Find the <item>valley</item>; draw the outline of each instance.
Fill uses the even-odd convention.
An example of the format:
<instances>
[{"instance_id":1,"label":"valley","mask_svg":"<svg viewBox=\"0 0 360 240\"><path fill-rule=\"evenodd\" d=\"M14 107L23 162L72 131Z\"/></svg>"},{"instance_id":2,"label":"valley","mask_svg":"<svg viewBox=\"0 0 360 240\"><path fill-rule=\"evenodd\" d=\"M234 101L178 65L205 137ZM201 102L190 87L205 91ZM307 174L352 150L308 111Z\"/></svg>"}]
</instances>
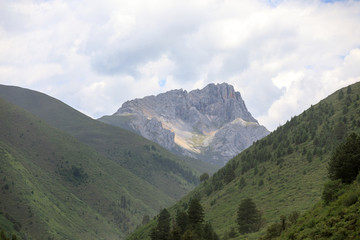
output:
<instances>
[{"instance_id":1,"label":"valley","mask_svg":"<svg viewBox=\"0 0 360 240\"><path fill-rule=\"evenodd\" d=\"M109 118L109 121L122 122L124 129L92 119L57 100L41 93L16 87L0 86L1 111L0 140L1 179L0 228L19 237L30 239L127 239L131 240L150 239L150 233L157 223L159 211L167 208L174 224L176 212L187 212L189 203L197 198L204 211L204 223L209 224L220 239L258 239L267 235L269 227L276 226L282 216L288 216L295 211L300 215L299 220L280 236L285 240L289 234L305 235L312 230L302 231L309 217L315 218L316 212L307 212L314 207L320 212L323 206L322 194L325 184L328 180L327 167L334 150L352 133L360 134L360 83L339 90L290 120L231 159L223 167L216 171L218 167L197 159L171 153L159 145L136 134L129 127L134 115L129 110L120 117ZM183 122L169 121L168 125L155 119L148 122L158 128L155 132L167 132L177 145L189 146L190 141L195 149L212 139L222 131L224 140L217 144L226 144L227 132L242 131L243 127L260 126L248 114L248 118L232 117L216 131L209 125L190 133L179 127ZM243 234L238 233L237 210L241 201L247 198L252 199L261 213L264 220L259 231ZM209 173L211 178L199 180L201 173ZM344 201L350 193L346 193L337 201ZM357 184L353 183L349 188L358 191ZM351 209L357 206L358 197L353 204ZM137 121L142 118L135 114ZM337 206L335 201L331 207Z\"/></svg>"}]
</instances>

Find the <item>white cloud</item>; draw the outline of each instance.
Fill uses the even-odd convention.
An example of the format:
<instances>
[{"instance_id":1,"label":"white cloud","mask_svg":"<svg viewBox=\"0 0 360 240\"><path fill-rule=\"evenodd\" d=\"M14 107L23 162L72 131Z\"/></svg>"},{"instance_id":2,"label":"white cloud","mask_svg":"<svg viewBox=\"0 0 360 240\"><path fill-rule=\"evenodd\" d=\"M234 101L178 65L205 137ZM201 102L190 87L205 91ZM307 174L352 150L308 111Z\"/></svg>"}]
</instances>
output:
<instances>
[{"instance_id":1,"label":"white cloud","mask_svg":"<svg viewBox=\"0 0 360 240\"><path fill-rule=\"evenodd\" d=\"M303 77L304 73L302 72L280 72L276 77L272 78L272 81L273 85L274 85L280 89L286 88L284 89L288 90L289 89L293 82L301 81L301 80Z\"/></svg>"},{"instance_id":2,"label":"white cloud","mask_svg":"<svg viewBox=\"0 0 360 240\"><path fill-rule=\"evenodd\" d=\"M124 101L177 88L189 90L202 87L211 82L230 82L240 91L249 109L258 120L271 130L339 88L360 80L359 64L360 50L360 2L352 0L327 3L319 0L313 1L284 0L280 1L252 0L197 0L193 1L141 0L74 1L58 0L43 1L20 0L2 2L0 10L0 83L21 86L43 91L94 117L113 113Z\"/></svg>"},{"instance_id":3,"label":"white cloud","mask_svg":"<svg viewBox=\"0 0 360 240\"><path fill-rule=\"evenodd\" d=\"M314 72L310 70L303 70L305 72L280 74L275 80L279 80L275 84L280 88L285 87L286 89L280 97L272 103L268 111L264 115L259 117L260 122L261 122L273 129L289 120L289 117L300 113L327 96L340 88L341 88L360 81L360 49L357 48L350 51L350 52L338 66L330 70L322 72Z\"/></svg>"}]
</instances>

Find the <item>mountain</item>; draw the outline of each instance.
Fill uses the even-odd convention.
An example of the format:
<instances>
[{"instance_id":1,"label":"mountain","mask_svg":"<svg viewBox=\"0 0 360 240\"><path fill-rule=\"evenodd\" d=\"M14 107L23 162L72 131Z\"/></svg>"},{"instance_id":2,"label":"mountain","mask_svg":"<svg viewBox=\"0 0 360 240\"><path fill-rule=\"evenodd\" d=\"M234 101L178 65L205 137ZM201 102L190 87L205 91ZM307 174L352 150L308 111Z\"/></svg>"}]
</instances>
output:
<instances>
[{"instance_id":1,"label":"mountain","mask_svg":"<svg viewBox=\"0 0 360 240\"><path fill-rule=\"evenodd\" d=\"M123 239L126 234L138 226L144 215L152 215L161 207L172 203L173 199L149 183L143 180L113 161L105 157L87 145L80 142L73 137L49 125L45 121L14 105L0 99L0 187L0 229L4 229L8 232L14 232L23 239Z\"/></svg>"},{"instance_id":2,"label":"mountain","mask_svg":"<svg viewBox=\"0 0 360 240\"><path fill-rule=\"evenodd\" d=\"M154 96L150 96L125 102L119 110L111 116L104 116L98 120L130 130L143 136L159 144L169 150L175 153L200 159L217 165L222 166L231 158L248 147L255 141L267 135L269 131L258 123L248 111L240 94L234 90L233 86L224 83L222 84L210 84L201 90L195 90L188 92L184 90L174 90Z\"/></svg>"},{"instance_id":3,"label":"mountain","mask_svg":"<svg viewBox=\"0 0 360 240\"><path fill-rule=\"evenodd\" d=\"M101 185L102 190L93 191L93 197L89 192L87 197L100 202L92 203L92 207L100 205L108 209L106 214L113 214L119 224L108 226L109 233L113 227L119 228L114 233L122 238L140 224L144 215L152 216L162 207L171 205L178 199L195 187L199 180L199 175L204 172L213 173L215 168L209 164L194 159L176 156L154 143L128 131L91 119L61 102L44 94L34 91L17 87L0 85L0 99L4 99L29 111L21 110L2 100L3 106L3 111L0 116L1 127L0 136L4 155L0 160L13 161L27 161L34 162L39 161L46 166L51 165L51 170L44 168L31 170L26 162L22 170L29 174L24 181L29 178L34 186L48 183L60 189L64 189L58 184L54 184L51 178L58 179L56 174L64 174L71 179L78 176L94 176L101 179L87 185L90 190L94 187L92 183ZM14 174L13 182L18 181L18 186L24 186L28 183L16 178L23 176L10 167L0 175L7 179ZM24 136L33 126L34 122L44 124L36 128L35 133L26 138L27 145L17 145L16 137ZM72 236L77 236L67 223L63 219L56 223L57 231L68 232L68 240ZM0 211L7 214L24 225L25 218L19 214L17 218L9 211L5 211L11 201L1 201L3 205ZM70 197L80 198L76 194L78 190L73 188L72 192L66 191L50 197L56 202L62 202L65 195L75 194ZM50 186L42 187L43 196L59 192ZM69 204L61 209L66 216L73 207ZM48 151L52 150L50 156L47 152L45 158L37 159L39 153ZM14 202L24 201L23 197L29 197L19 193ZM128 206L128 201L132 204L126 212L123 208L118 208L118 203L122 206ZM10 110L16 111L17 117L13 117L13 123L8 119L13 114ZM88 228L97 229L90 225L82 224L82 229ZM45 174L41 179L34 178L34 171L36 175ZM12 133L13 139L7 137L6 132ZM107 198L106 202L100 204L102 198ZM40 144L51 142L51 146ZM115 221L109 217L105 221ZM100 173L93 173L98 168ZM38 233L44 234L43 228ZM36 120L19 120L24 118ZM80 169L86 169L84 174ZM93 236L88 239L98 239ZM38 139L39 136L47 139ZM61 140L63 137L70 140ZM103 196L105 190L109 191ZM41 133L36 132L40 129ZM55 139L59 136L60 140Z\"/></svg>"},{"instance_id":4,"label":"mountain","mask_svg":"<svg viewBox=\"0 0 360 240\"><path fill-rule=\"evenodd\" d=\"M186 193L198 183L198 175L204 172L213 173L215 168L209 164L193 159L184 157L180 157L170 153L156 144L128 131L94 120L56 99L42 93L18 87L0 85L0 97L25 109L47 122L49 124L70 134L82 142L90 146L108 158L114 161L163 191L173 199L178 199ZM174 174L167 174L170 172Z\"/></svg>"},{"instance_id":5,"label":"mountain","mask_svg":"<svg viewBox=\"0 0 360 240\"><path fill-rule=\"evenodd\" d=\"M353 132L360 134L360 82L339 90L305 111L254 144L229 161L224 167L219 170L208 180L192 191L175 205L168 210L174 216L177 211L186 209L189 199L196 197L200 199L205 212L206 220L211 223L216 233L223 239L256 239L265 234L267 227L279 220L282 215L287 216L297 210L301 215L310 209L320 200L324 183L328 180L327 170L329 159L336 146L344 140L346 136ZM257 232L243 235L239 235L236 219L237 210L241 201L250 197L263 214L266 224ZM149 239L149 231L152 225L147 225L132 234L127 239Z\"/></svg>"}]
</instances>

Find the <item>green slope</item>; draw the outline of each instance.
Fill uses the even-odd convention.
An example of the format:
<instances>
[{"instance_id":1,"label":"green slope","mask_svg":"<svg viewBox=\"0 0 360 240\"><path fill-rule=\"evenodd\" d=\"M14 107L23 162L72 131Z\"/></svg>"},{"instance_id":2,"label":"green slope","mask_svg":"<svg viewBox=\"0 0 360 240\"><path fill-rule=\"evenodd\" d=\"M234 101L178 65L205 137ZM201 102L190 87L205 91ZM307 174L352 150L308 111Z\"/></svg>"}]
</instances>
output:
<instances>
[{"instance_id":1,"label":"green slope","mask_svg":"<svg viewBox=\"0 0 360 240\"><path fill-rule=\"evenodd\" d=\"M28 239L122 239L128 231L135 229L145 214L152 215L160 208L173 202L173 199L149 183L145 181L71 136L49 125L42 120L22 109L5 101L0 99L0 225L0 229L4 229L8 232L15 232L22 237L27 235Z\"/></svg>"},{"instance_id":2,"label":"green slope","mask_svg":"<svg viewBox=\"0 0 360 240\"><path fill-rule=\"evenodd\" d=\"M265 236L261 238L262 240L283 239L330 239L334 240L345 239L353 240L360 239L360 135L352 133L346 140L339 145L333 153L330 159L328 169L329 181L325 183L322 195L322 201L320 201L309 211L295 221L288 218L282 218L282 221L274 224L269 227Z\"/></svg>"},{"instance_id":3,"label":"green slope","mask_svg":"<svg viewBox=\"0 0 360 240\"><path fill-rule=\"evenodd\" d=\"M198 176L203 172L214 173L215 167L200 161L193 159L176 156L156 144L128 131L96 121L68 106L58 100L41 93L34 91L17 87L0 85L0 97L17 105L31 112L48 123L56 127L69 133L82 142L87 144L108 158L113 160L143 179L158 188L173 199L178 200L198 183Z\"/></svg>"},{"instance_id":4,"label":"green slope","mask_svg":"<svg viewBox=\"0 0 360 240\"><path fill-rule=\"evenodd\" d=\"M309 209L320 199L323 185L327 178L327 166L330 155L334 148L348 134L352 132L360 132L360 82L347 88L342 89L336 92L301 114L295 117L266 137L257 142L234 158L224 167L217 172L205 183L199 186L170 209L173 214L177 209L185 207L190 198L196 196L201 198L201 202L205 209L206 220L211 222L215 230L221 238L228 237L231 228L237 228L236 219L237 209L242 199L250 197L263 212L263 216L266 220L266 224L259 232L246 235L238 235L230 239L256 239L265 233L266 227L277 221L281 215L288 215L295 210L302 213ZM146 226L130 236L129 239L147 239L149 227Z\"/></svg>"},{"instance_id":5,"label":"green slope","mask_svg":"<svg viewBox=\"0 0 360 240\"><path fill-rule=\"evenodd\" d=\"M322 202L317 203L313 208L298 219L297 222L284 232L282 234L278 239L313 239L322 240L331 239L335 240L337 239L356 240L360 238L360 177L358 180L349 185L344 185L340 191L340 195L337 200L327 205Z\"/></svg>"}]
</instances>

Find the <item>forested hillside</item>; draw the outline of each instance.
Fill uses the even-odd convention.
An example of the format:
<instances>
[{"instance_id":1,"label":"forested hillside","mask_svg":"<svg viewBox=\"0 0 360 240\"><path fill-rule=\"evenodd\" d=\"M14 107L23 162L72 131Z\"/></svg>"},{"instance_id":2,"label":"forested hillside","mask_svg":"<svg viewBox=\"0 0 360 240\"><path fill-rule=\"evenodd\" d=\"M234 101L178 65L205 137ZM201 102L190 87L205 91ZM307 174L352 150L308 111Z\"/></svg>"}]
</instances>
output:
<instances>
[{"instance_id":1,"label":"forested hillside","mask_svg":"<svg viewBox=\"0 0 360 240\"><path fill-rule=\"evenodd\" d=\"M330 157L337 145L353 132L360 133L360 82L348 87L341 89L289 121L268 136L257 142L234 158L224 167L217 172L208 180L185 197L169 210L174 212L186 209L189 199L200 198L206 216L205 221L210 222L216 233L223 239L256 239L266 233L266 228L277 221L282 215L288 216L296 212L300 214L304 213L320 200L324 184L328 179L327 168ZM241 201L247 198L252 199L264 220L261 224L259 231L253 233L239 234L238 212ZM151 227L144 227L129 237L129 239L150 239L148 232Z\"/></svg>"}]
</instances>

